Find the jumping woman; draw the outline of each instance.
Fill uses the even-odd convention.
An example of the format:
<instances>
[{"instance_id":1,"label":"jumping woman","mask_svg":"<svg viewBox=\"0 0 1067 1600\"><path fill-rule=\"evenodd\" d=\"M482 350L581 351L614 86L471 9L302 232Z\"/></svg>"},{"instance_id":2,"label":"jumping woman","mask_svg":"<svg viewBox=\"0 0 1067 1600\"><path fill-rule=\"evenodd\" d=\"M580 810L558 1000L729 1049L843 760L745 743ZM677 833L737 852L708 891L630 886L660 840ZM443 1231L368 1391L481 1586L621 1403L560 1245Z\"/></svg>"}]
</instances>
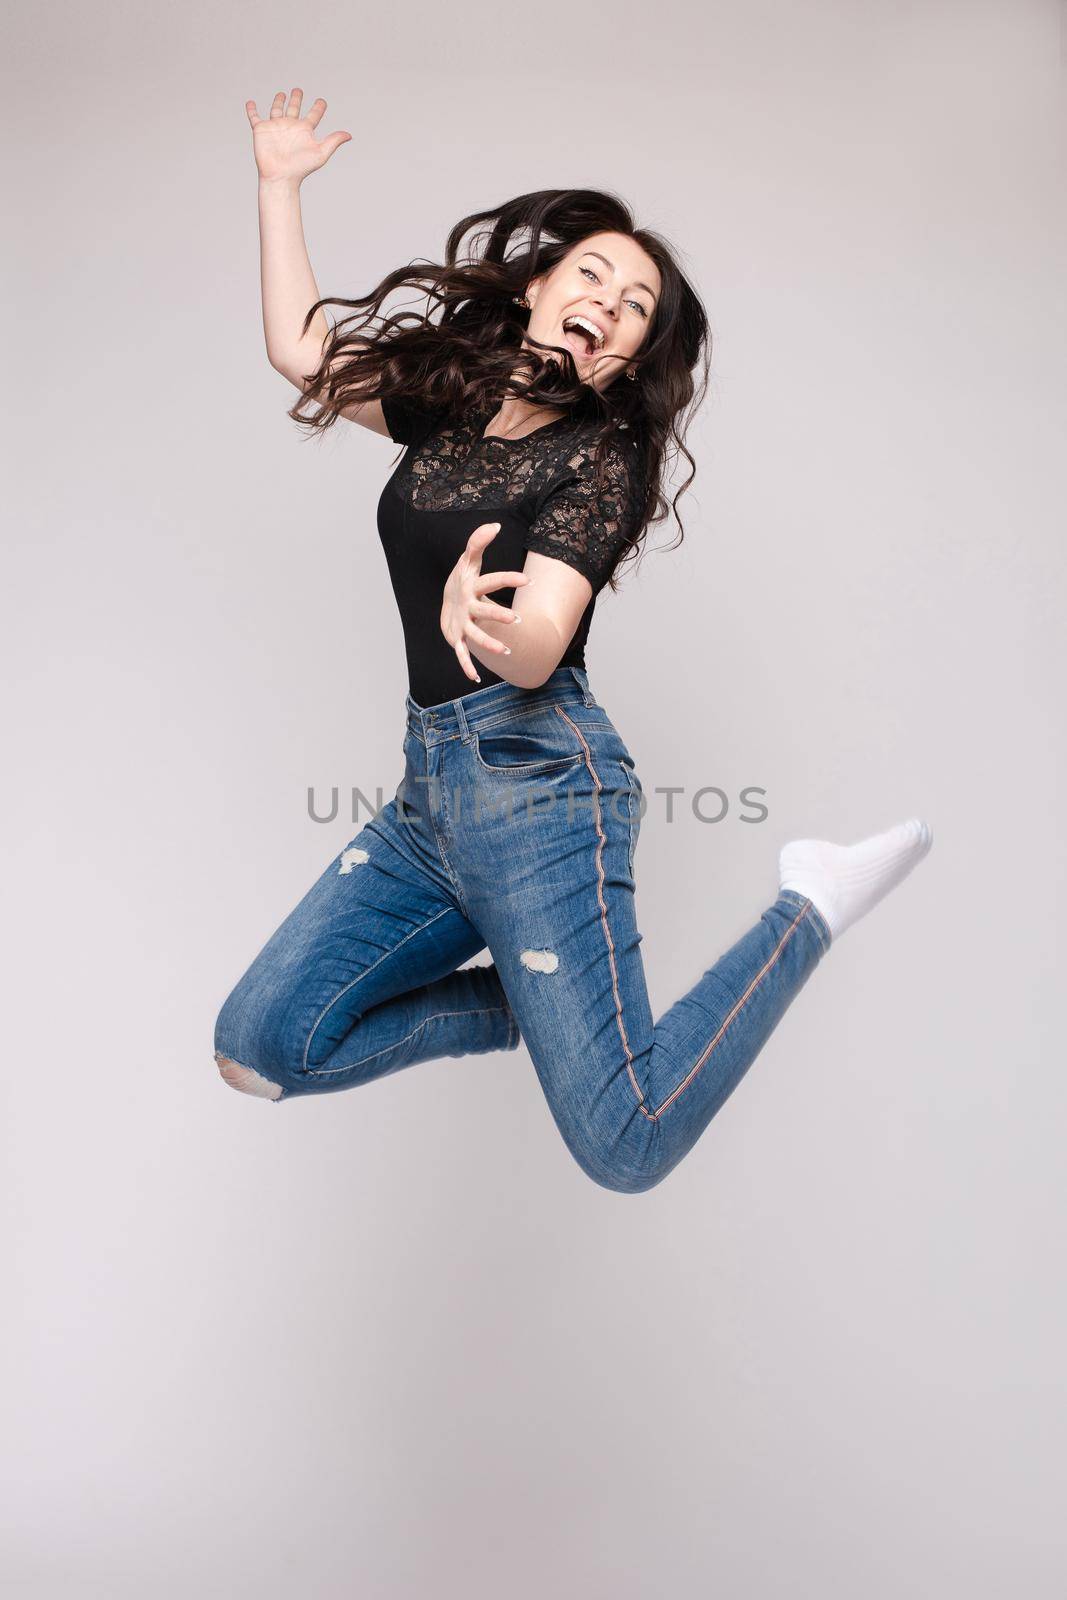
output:
<instances>
[{"instance_id":1,"label":"jumping woman","mask_svg":"<svg viewBox=\"0 0 1067 1600\"><path fill-rule=\"evenodd\" d=\"M830 946L908 874L932 844L928 825L914 818L853 845L799 839L780 849L778 895L753 925L657 1022L651 1014L635 913L634 860L644 796L628 747L590 683L583 653L597 596L667 508L668 463L687 451L684 430L706 390L710 344L706 314L665 240L641 228L616 196L593 190L542 190L466 218L450 232L444 261L400 267L359 300L320 300L303 237L298 188L351 134L316 135L326 102L301 115L302 90L277 94L266 120L247 102L258 172L263 311L268 360L302 392L288 415L310 429L345 418L404 446L379 502L378 524L405 639L408 676L403 773L397 793L331 863L266 944L221 1008L213 1042L222 1077L237 1090L277 1101L357 1087L418 1062L527 1047L560 1135L587 1176L608 1189L635 1194L656 1186L698 1141ZM388 297L414 289L426 311L386 310ZM330 326L323 305L350 307L352 315ZM487 948L492 965L462 965Z\"/></svg>"}]
</instances>

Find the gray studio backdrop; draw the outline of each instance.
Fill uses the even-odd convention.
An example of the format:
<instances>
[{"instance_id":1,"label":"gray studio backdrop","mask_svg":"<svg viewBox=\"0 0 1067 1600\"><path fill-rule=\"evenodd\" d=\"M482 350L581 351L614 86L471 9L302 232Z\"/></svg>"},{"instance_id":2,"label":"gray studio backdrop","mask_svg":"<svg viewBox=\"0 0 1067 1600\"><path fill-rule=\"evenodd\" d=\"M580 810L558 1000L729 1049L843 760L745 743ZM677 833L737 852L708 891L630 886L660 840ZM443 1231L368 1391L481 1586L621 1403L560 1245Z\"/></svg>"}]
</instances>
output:
<instances>
[{"instance_id":1,"label":"gray studio backdrop","mask_svg":"<svg viewBox=\"0 0 1067 1600\"><path fill-rule=\"evenodd\" d=\"M1062 1168L1062 484L1052 465L1064 432L1063 15L1052 2L504 5L59 4L8 11L7 294L6 866L2 1579L17 1600L62 1597L538 1598L1063 1595ZM797 835L853 840L915 813L932 822L935 849L914 877L828 956L730 1102L675 1174L646 1196L610 1194L584 1177L558 1138L526 1052L421 1065L362 1090L271 1105L227 1089L210 1055L217 1007L267 936L356 828L309 819L307 786L395 790L403 735L404 655L373 514L395 447L349 424L308 443L284 414L296 392L266 364L259 313L255 172L243 102L298 84L356 137L304 189L305 225L322 293L362 292L399 261L436 254L459 216L536 186L614 187L681 248L714 324L714 385L691 436L700 467L679 550L673 524L595 618L589 675L635 755L645 787L718 785L732 806L717 824L652 799L636 860L645 963L659 1013L774 900L777 848ZM767 821L744 823L737 795L764 787Z\"/></svg>"}]
</instances>

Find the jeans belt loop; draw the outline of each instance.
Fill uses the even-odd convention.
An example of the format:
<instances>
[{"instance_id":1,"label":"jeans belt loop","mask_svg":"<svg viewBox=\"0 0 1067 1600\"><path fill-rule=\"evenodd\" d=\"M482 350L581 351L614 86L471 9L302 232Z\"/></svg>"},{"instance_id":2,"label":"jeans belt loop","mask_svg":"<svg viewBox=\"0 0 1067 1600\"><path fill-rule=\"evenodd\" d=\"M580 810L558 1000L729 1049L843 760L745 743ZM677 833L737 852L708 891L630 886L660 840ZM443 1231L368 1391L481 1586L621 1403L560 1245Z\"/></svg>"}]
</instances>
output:
<instances>
[{"instance_id":1,"label":"jeans belt loop","mask_svg":"<svg viewBox=\"0 0 1067 1600\"><path fill-rule=\"evenodd\" d=\"M470 742L471 735L468 720L460 697L453 702L460 731L462 741L465 745Z\"/></svg>"},{"instance_id":2,"label":"jeans belt loop","mask_svg":"<svg viewBox=\"0 0 1067 1600\"><path fill-rule=\"evenodd\" d=\"M585 706L590 707L596 703L589 687L586 674L579 668L572 665L569 669L575 681L580 688Z\"/></svg>"}]
</instances>

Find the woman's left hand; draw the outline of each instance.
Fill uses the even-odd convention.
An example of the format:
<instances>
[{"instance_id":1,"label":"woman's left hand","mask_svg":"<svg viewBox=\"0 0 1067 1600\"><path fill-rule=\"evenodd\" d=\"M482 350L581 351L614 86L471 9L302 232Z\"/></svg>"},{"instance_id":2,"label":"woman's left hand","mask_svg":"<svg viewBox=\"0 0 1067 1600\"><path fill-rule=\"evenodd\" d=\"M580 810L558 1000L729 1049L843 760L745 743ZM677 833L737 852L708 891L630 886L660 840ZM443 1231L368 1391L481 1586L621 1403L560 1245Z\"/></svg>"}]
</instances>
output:
<instances>
[{"instance_id":1,"label":"woman's left hand","mask_svg":"<svg viewBox=\"0 0 1067 1600\"><path fill-rule=\"evenodd\" d=\"M481 679L471 660L468 644L474 644L484 651L499 654L510 654L510 648L477 625L476 618L504 623L521 622L521 616L513 610L482 598L495 589L517 588L534 580L523 572L505 571L481 574L481 560L485 550L499 531L500 523L481 524L471 535L464 551L449 576L444 589L441 616L441 630L449 644L453 647L465 675L479 683Z\"/></svg>"}]
</instances>

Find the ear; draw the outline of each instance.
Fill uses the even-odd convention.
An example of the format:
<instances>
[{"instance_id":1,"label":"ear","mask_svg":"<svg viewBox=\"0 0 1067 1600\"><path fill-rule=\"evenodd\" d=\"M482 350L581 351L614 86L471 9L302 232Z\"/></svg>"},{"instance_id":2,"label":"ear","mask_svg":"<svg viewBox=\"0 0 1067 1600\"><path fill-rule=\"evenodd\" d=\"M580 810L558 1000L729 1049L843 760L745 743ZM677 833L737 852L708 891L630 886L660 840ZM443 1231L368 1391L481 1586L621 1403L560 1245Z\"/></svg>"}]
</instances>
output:
<instances>
[{"instance_id":1,"label":"ear","mask_svg":"<svg viewBox=\"0 0 1067 1600\"><path fill-rule=\"evenodd\" d=\"M530 280L525 291L526 296L529 301L531 309L535 306L544 282L543 276L539 276Z\"/></svg>"}]
</instances>

